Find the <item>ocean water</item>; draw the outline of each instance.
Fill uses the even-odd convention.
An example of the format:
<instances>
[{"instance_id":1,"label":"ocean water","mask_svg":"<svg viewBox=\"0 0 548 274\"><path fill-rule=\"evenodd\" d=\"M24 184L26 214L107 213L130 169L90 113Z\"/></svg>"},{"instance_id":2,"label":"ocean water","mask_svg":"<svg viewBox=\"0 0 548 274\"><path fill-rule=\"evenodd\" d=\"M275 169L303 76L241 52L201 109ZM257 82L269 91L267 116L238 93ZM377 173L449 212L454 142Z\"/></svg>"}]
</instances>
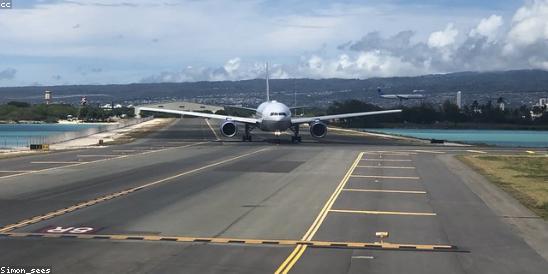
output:
<instances>
[{"instance_id":1,"label":"ocean water","mask_svg":"<svg viewBox=\"0 0 548 274\"><path fill-rule=\"evenodd\" d=\"M76 132L88 129L100 127L102 125L84 124L0 124L0 148L5 148L24 147L33 144L47 143L48 138L51 138L56 135L72 132Z\"/></svg>"},{"instance_id":2,"label":"ocean water","mask_svg":"<svg viewBox=\"0 0 548 274\"><path fill-rule=\"evenodd\" d=\"M461 130L427 129L369 129L362 129L365 131L381 133L426 139L438 139L473 144L484 144L508 147L548 147L548 131L516 130Z\"/></svg>"}]
</instances>

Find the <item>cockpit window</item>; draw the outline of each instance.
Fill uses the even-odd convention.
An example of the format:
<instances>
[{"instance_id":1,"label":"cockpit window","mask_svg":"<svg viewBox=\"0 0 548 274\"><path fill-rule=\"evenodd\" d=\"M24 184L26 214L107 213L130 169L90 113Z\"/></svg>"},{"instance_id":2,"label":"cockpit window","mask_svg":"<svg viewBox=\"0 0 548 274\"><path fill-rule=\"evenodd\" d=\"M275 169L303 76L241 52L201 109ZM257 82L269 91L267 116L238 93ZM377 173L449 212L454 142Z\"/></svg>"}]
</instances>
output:
<instances>
[{"instance_id":1,"label":"cockpit window","mask_svg":"<svg viewBox=\"0 0 548 274\"><path fill-rule=\"evenodd\" d=\"M270 113L270 116L287 116L287 114L282 112L283 113L279 113L274 112Z\"/></svg>"}]
</instances>

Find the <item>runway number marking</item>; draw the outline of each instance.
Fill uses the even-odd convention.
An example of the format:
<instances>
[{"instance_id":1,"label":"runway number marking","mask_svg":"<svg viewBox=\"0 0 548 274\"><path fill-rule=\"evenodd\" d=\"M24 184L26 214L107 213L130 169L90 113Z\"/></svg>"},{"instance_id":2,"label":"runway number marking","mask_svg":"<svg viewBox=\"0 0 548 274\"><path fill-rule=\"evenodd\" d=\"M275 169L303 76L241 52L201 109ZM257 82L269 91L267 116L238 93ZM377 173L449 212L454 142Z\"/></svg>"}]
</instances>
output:
<instances>
[{"instance_id":1,"label":"runway number marking","mask_svg":"<svg viewBox=\"0 0 548 274\"><path fill-rule=\"evenodd\" d=\"M62 234L88 234L92 233L96 231L96 229L92 227L77 227L71 226L67 227L57 226L51 226L41 230L45 233Z\"/></svg>"}]
</instances>

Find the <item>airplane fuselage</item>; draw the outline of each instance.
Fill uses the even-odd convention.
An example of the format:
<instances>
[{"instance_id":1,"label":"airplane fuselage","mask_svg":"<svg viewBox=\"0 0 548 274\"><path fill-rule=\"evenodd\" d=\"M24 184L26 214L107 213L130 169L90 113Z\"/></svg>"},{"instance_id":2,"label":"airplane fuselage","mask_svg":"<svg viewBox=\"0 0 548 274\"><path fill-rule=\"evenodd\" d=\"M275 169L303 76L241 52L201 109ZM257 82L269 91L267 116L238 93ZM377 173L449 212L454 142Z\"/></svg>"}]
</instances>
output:
<instances>
[{"instance_id":1,"label":"airplane fuselage","mask_svg":"<svg viewBox=\"0 0 548 274\"><path fill-rule=\"evenodd\" d=\"M270 101L264 102L258 106L256 111L255 116L259 121L259 128L264 131L276 132L277 131L282 132L286 130L292 126L291 119L291 112L289 108L284 104L274 100Z\"/></svg>"},{"instance_id":2,"label":"airplane fuselage","mask_svg":"<svg viewBox=\"0 0 548 274\"><path fill-rule=\"evenodd\" d=\"M389 99L398 99L402 100L411 99L421 99L425 98L425 96L421 94L384 94L379 96L382 98Z\"/></svg>"}]
</instances>

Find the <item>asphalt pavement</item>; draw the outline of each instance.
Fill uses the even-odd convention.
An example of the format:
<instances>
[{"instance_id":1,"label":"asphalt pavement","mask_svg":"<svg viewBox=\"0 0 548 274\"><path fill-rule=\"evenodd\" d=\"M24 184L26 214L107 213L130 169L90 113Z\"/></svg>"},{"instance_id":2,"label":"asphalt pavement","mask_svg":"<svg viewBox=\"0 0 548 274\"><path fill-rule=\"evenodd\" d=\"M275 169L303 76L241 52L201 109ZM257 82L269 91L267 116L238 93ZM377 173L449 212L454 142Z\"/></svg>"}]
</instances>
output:
<instances>
[{"instance_id":1,"label":"asphalt pavement","mask_svg":"<svg viewBox=\"0 0 548 274\"><path fill-rule=\"evenodd\" d=\"M464 153L530 154L547 152L541 150L432 146L379 137L331 133L323 140L314 140L303 130L303 144L290 144L290 136L254 132L253 143L221 137L213 121L184 118L163 129L133 143L44 154L0 160L0 266L52 266L52 273L399 273L546 273L548 263L542 255L548 245L540 240L535 244L507 220L496 199L489 199L473 185L480 181L470 180L471 169L453 164L447 157ZM521 208L512 218L529 218L544 222ZM548 231L542 229L538 238L545 239ZM506 203L518 203L506 197Z\"/></svg>"}]
</instances>

